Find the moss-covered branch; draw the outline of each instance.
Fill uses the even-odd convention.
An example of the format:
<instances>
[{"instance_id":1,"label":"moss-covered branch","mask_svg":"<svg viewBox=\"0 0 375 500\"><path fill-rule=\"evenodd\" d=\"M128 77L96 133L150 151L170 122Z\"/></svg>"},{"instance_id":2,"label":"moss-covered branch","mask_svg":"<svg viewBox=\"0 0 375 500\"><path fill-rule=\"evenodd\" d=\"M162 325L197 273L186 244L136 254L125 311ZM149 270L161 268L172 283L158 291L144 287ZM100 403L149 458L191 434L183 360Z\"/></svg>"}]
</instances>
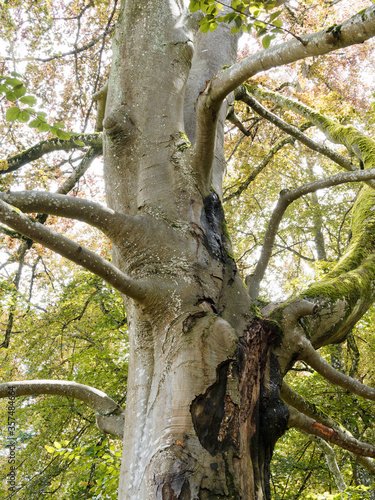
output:
<instances>
[{"instance_id":1,"label":"moss-covered branch","mask_svg":"<svg viewBox=\"0 0 375 500\"><path fill-rule=\"evenodd\" d=\"M29 163L40 158L46 154L59 150L70 151L74 149L81 149L89 146L95 149L97 156L102 152L102 133L94 133L92 134L73 134L69 140L63 140L56 138L49 139L42 141L28 149L18 154L5 159L0 162L1 167L0 174L6 174L12 172Z\"/></svg>"},{"instance_id":2,"label":"moss-covered branch","mask_svg":"<svg viewBox=\"0 0 375 500\"><path fill-rule=\"evenodd\" d=\"M263 243L261 255L253 273L246 278L246 283L248 287L250 297L255 301L258 299L260 283L263 278L271 256L274 242L280 223L285 212L288 207L292 202L305 195L321 189L349 182L357 182L371 179L375 179L375 169L363 171L359 170L352 172L344 172L330 177L305 184L293 190L284 190L280 192L279 199L269 221ZM362 247L365 243L361 241L356 247L357 253L355 253L356 262L360 262L363 255ZM366 223L372 225L366 218ZM375 203L371 198L371 203Z\"/></svg>"},{"instance_id":3,"label":"moss-covered branch","mask_svg":"<svg viewBox=\"0 0 375 500\"><path fill-rule=\"evenodd\" d=\"M251 86L246 89L259 98L268 100L286 109L289 109L309 120L322 131L331 142L344 145L348 150L351 155L355 155L359 160L363 162L365 168L372 168L375 164L375 142L370 138L351 125L343 125L332 119L330 119L317 111L290 98L287 98L277 93Z\"/></svg>"},{"instance_id":4,"label":"moss-covered branch","mask_svg":"<svg viewBox=\"0 0 375 500\"><path fill-rule=\"evenodd\" d=\"M375 299L375 191L366 185L362 190L353 208L352 223L352 238L346 251L336 266L319 281L313 284L301 295L318 303L322 312L313 319L309 320L308 326L314 347L318 347L333 342L342 342L356 323L370 307Z\"/></svg>"}]
</instances>

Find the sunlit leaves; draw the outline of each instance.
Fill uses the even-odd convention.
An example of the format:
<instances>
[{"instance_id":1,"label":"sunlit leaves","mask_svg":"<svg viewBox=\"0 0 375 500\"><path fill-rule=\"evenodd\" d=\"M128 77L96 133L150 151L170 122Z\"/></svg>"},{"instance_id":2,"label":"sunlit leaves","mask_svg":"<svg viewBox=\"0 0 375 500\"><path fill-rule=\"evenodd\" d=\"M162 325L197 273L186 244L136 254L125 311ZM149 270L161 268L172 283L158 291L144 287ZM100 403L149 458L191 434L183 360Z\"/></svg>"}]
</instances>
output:
<instances>
[{"instance_id":1,"label":"sunlit leaves","mask_svg":"<svg viewBox=\"0 0 375 500\"><path fill-rule=\"evenodd\" d=\"M46 117L46 113L29 107L38 103L34 95L26 95L26 88L22 80L22 76L12 71L11 76L4 76L0 77L0 94L8 101L15 104L7 109L5 115L5 121L11 122L28 123L29 127L39 130L41 132L48 132L62 140L69 140L71 136L68 132L61 130L65 126L60 123L49 124ZM21 107L26 104L27 107Z\"/></svg>"},{"instance_id":2,"label":"sunlit leaves","mask_svg":"<svg viewBox=\"0 0 375 500\"><path fill-rule=\"evenodd\" d=\"M92 479L90 483L86 482L81 482L79 486L90 491L90 498L102 498L113 499L117 498L117 491L122 451L119 446L116 447L104 440L98 444L72 447L69 441L58 442L54 441L53 446L45 445L46 451L55 457L62 457L69 465L72 472L76 471L80 473L86 471L86 476ZM91 469L95 469L95 475L90 474Z\"/></svg>"},{"instance_id":3,"label":"sunlit leaves","mask_svg":"<svg viewBox=\"0 0 375 500\"><path fill-rule=\"evenodd\" d=\"M281 11L269 13L275 6L275 2L250 2L250 0L232 0L229 7L229 11L223 16L223 4L215 0L190 0L190 12L196 12L201 11L205 14L199 23L201 31L204 33L215 30L219 23L224 23L233 24L231 31L234 34L242 32L247 33L253 33L258 37L262 38L262 43L264 48L268 48L271 41L275 38L276 34L282 32L281 28L283 24L279 18Z\"/></svg>"}]
</instances>

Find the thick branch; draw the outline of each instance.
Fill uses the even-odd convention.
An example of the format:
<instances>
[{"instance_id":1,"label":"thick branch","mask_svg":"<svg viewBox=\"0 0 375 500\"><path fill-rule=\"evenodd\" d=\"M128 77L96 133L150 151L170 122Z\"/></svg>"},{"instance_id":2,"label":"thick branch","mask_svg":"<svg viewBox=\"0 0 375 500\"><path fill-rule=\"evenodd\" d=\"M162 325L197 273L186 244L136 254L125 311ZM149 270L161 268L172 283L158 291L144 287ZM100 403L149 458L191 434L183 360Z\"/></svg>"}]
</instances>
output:
<instances>
[{"instance_id":1,"label":"thick branch","mask_svg":"<svg viewBox=\"0 0 375 500\"><path fill-rule=\"evenodd\" d=\"M338 49L358 43L362 43L375 35L375 6L371 6L363 12L359 13L340 25L317 33L301 36L299 40L295 39L269 48L247 57L229 67L218 72L206 86L205 90L201 93L196 106L197 132L196 145L193 151L196 163L195 170L199 178L199 182L203 190L208 192L211 182L217 121L220 108L226 96L249 78L260 72L276 67L282 66L308 57L322 55Z\"/></svg>"},{"instance_id":2,"label":"thick branch","mask_svg":"<svg viewBox=\"0 0 375 500\"><path fill-rule=\"evenodd\" d=\"M363 162L366 168L372 168L375 163L375 142L369 137L364 134L354 127L349 125L342 125L336 121L326 117L317 111L290 98L287 98L277 93L253 87L249 87L250 92L261 98L269 100L278 105L291 110L308 119L322 131L331 142L344 145L350 153L355 155L359 160Z\"/></svg>"},{"instance_id":3,"label":"thick branch","mask_svg":"<svg viewBox=\"0 0 375 500\"><path fill-rule=\"evenodd\" d=\"M294 39L251 55L231 66L219 72L212 80L202 97L208 108L214 107L246 80L258 73L272 68L282 66L309 57L322 55L341 48L361 43L375 36L375 6L371 6L364 11L360 12L341 24L333 28L325 29L317 33L300 36L301 41Z\"/></svg>"},{"instance_id":4,"label":"thick branch","mask_svg":"<svg viewBox=\"0 0 375 500\"><path fill-rule=\"evenodd\" d=\"M320 179L310 183L305 184L293 190L284 190L280 192L279 199L270 219L264 239L261 255L253 273L246 278L246 283L248 287L250 297L254 300L258 300L260 283L263 278L270 259L275 238L282 218L286 210L291 203L297 199L309 193L315 192L320 189L351 182L357 182L371 179L375 179L375 169L365 170L366 171L358 170L351 172L340 173L325 179Z\"/></svg>"},{"instance_id":5,"label":"thick branch","mask_svg":"<svg viewBox=\"0 0 375 500\"><path fill-rule=\"evenodd\" d=\"M334 430L343 432L359 450L362 446L362 443L354 438L348 430L342 428L339 424L329 417L322 411L312 403L307 401L283 381L280 394L284 402L293 407L303 414L315 421L319 422L329 428L333 428ZM365 468L372 473L375 473L375 462L370 458L359 455L355 452L353 452L354 458Z\"/></svg>"},{"instance_id":6,"label":"thick branch","mask_svg":"<svg viewBox=\"0 0 375 500\"><path fill-rule=\"evenodd\" d=\"M51 152L60 150L69 151L73 149L81 149L84 147L91 146L97 151L97 155L101 154L102 146L102 133L94 133L92 134L73 134L69 140L62 140L57 138L49 139L42 141L28 149L18 154L11 157L6 160L7 165L4 169L0 170L0 174L5 174L17 170L22 166L40 158L46 154ZM84 143L84 146L77 144L76 141Z\"/></svg>"},{"instance_id":7,"label":"thick branch","mask_svg":"<svg viewBox=\"0 0 375 500\"><path fill-rule=\"evenodd\" d=\"M314 348L306 337L302 342L302 349L298 358L306 362L310 366L321 375L330 382L364 398L375 401L375 389L365 385L349 376L335 369L328 363L324 360Z\"/></svg>"},{"instance_id":8,"label":"thick branch","mask_svg":"<svg viewBox=\"0 0 375 500\"><path fill-rule=\"evenodd\" d=\"M355 171L359 168L344 157L333 150L316 142L304 134L297 128L289 124L263 106L255 99L246 92L241 92L241 100L247 104L261 116L311 149L325 156L339 165L348 171ZM372 182L372 186L375 187L375 182ZM252 87L249 88L251 92Z\"/></svg>"},{"instance_id":9,"label":"thick branch","mask_svg":"<svg viewBox=\"0 0 375 500\"><path fill-rule=\"evenodd\" d=\"M320 437L326 441L331 442L357 455L375 458L375 447L369 444L357 441L356 439L352 438L343 432L324 425L317 422L313 419L302 413L293 407L289 405L289 419L288 426L289 428L294 427L310 434Z\"/></svg>"},{"instance_id":10,"label":"thick branch","mask_svg":"<svg viewBox=\"0 0 375 500\"><path fill-rule=\"evenodd\" d=\"M98 427L104 432L112 434L121 439L123 433L124 419L124 412L120 406L106 394L98 389L71 381L39 380L30 380L28 381L18 381L0 384L0 398L6 398L10 396L27 396L43 394L60 395L77 399L83 401L95 411Z\"/></svg>"},{"instance_id":11,"label":"thick branch","mask_svg":"<svg viewBox=\"0 0 375 500\"><path fill-rule=\"evenodd\" d=\"M122 215L106 207L91 201L66 195L39 191L21 191L10 193L0 193L0 199L24 212L29 213L36 212L60 216L77 220L87 223L101 230L106 234L110 235L119 231L118 226L122 227L132 225L133 217Z\"/></svg>"},{"instance_id":12,"label":"thick branch","mask_svg":"<svg viewBox=\"0 0 375 500\"><path fill-rule=\"evenodd\" d=\"M122 293L138 301L143 301L146 297L148 288L144 282L137 281L126 275L109 262L89 250L84 248L78 244L39 223L34 221L19 213L11 206L0 199L0 221L24 235L78 264L90 271L99 276Z\"/></svg>"}]
</instances>

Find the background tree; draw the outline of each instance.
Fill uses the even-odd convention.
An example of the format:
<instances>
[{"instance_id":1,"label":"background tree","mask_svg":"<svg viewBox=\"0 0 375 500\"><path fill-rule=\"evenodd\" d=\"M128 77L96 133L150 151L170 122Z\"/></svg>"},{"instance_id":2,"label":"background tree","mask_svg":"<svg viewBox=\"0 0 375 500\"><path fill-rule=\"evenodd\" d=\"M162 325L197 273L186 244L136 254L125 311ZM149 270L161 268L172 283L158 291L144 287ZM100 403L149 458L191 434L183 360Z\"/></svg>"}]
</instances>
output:
<instances>
[{"instance_id":1,"label":"background tree","mask_svg":"<svg viewBox=\"0 0 375 500\"><path fill-rule=\"evenodd\" d=\"M326 69L336 66L358 85L371 44L322 60L318 56L369 40L375 33L374 7L358 1L359 14L354 15L343 1L339 6L285 4L232 2L230 7L214 2L126 2L121 6L92 2L50 6L5 4L2 36L9 46L3 62L4 150L0 219L4 226L4 309L4 350L19 336L19 351L35 347L29 332L26 343L19 334L40 322L37 338L51 336L46 352L59 340L59 367L37 370L37 355L29 366L22 364L20 351L9 359L0 392L5 398L10 383L18 395L57 394L80 399L96 410L98 427L119 437L123 415L122 407L127 382L124 444L119 498L270 498L270 462L276 441L291 427L313 436L304 447L320 447L319 459L326 457L336 488L343 491L350 473L341 471L326 440L352 453L371 474L374 470L370 407L363 401L375 399L370 373L359 366L354 330L373 303L374 144L371 138L371 112L365 106L372 89L361 84L362 100ZM115 448L92 430L81 440L84 419L94 420L71 402L66 410L68 438L61 443L56 439L46 449L53 457L38 489L85 498L99 493L112 496L117 462ZM351 406L360 409L361 421L335 408L331 415L309 402L312 372L343 388ZM49 272L50 258L47 248L92 272L123 295L129 332L129 377L127 381L126 354L113 358L125 336L125 315L116 297L96 278L82 278L69 268L52 280ZM250 153L239 133L230 132L239 159L230 151L228 185L222 194L226 164L222 149L226 117L253 142ZM235 64L239 30L256 33L265 50L249 49L250 54ZM82 456L96 456L78 483L62 473L67 459L71 475ZM283 453L280 447L273 479L274 494L286 498L288 482L278 475ZM331 365L315 349L343 343L348 339L348 363L342 350L331 350ZM94 160L103 150L106 208L102 203L101 184ZM308 58L281 77L279 72L253 79L258 73ZM111 66L108 82L106 42L117 18ZM221 202L226 200L229 226L236 233L237 266ZM45 372L49 378L75 380L81 384L48 381L15 383L20 378L44 379ZM293 493L295 499L308 492L309 470ZM34 134L25 124L53 136L33 146ZM27 470L19 494L28 496L33 479ZM56 92L60 96L50 113L41 112L34 95L48 108ZM41 285L57 287L56 310ZM339 194L340 207L325 190L323 196L316 191L332 187ZM94 330L82 320L102 310ZM352 465L356 485L370 481ZM322 144L320 133L348 151ZM100 384L113 399L86 386ZM82 230L82 222L97 229L95 236ZM95 100L97 104L96 123L90 122ZM351 217L349 244L344 237ZM74 283L78 296L69 303ZM38 400L40 416L47 400ZM16 37L26 40L21 52ZM89 345L97 354L85 357ZM74 47L63 46L70 37ZM111 259L104 244L112 246ZM245 199L238 211L238 196ZM368 184L359 191L360 180ZM339 100L349 95L347 105ZM81 133L66 132L81 127ZM26 49L36 57L24 56Z\"/></svg>"}]
</instances>

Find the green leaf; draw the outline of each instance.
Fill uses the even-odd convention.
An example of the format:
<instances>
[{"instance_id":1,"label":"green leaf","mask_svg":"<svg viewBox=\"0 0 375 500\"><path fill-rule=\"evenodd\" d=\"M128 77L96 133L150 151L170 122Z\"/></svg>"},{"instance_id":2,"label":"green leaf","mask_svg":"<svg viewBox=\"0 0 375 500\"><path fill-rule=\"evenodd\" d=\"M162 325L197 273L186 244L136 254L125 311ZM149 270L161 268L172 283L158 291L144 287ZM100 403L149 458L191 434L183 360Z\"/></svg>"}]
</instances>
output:
<instances>
[{"instance_id":1,"label":"green leaf","mask_svg":"<svg viewBox=\"0 0 375 500\"><path fill-rule=\"evenodd\" d=\"M277 18L281 13L281 11L276 11L278 12L275 12L271 14L270 13L269 20L271 22Z\"/></svg>"},{"instance_id":2,"label":"green leaf","mask_svg":"<svg viewBox=\"0 0 375 500\"><path fill-rule=\"evenodd\" d=\"M40 121L37 119L32 120L29 124L29 127L32 128L38 128L40 124Z\"/></svg>"},{"instance_id":3,"label":"green leaf","mask_svg":"<svg viewBox=\"0 0 375 500\"><path fill-rule=\"evenodd\" d=\"M40 132L45 132L50 131L50 127L47 123L40 121L38 126L37 127Z\"/></svg>"},{"instance_id":4,"label":"green leaf","mask_svg":"<svg viewBox=\"0 0 375 500\"><path fill-rule=\"evenodd\" d=\"M262 44L265 50L266 49L270 46L270 44L272 37L271 35L265 35L262 39Z\"/></svg>"},{"instance_id":5,"label":"green leaf","mask_svg":"<svg viewBox=\"0 0 375 500\"><path fill-rule=\"evenodd\" d=\"M26 123L29 119L30 118L30 114L25 110L22 110L18 118L18 121L22 123Z\"/></svg>"},{"instance_id":6,"label":"green leaf","mask_svg":"<svg viewBox=\"0 0 375 500\"><path fill-rule=\"evenodd\" d=\"M211 24L210 22L209 29L211 32L215 31L218 25L217 22L212 22Z\"/></svg>"},{"instance_id":7,"label":"green leaf","mask_svg":"<svg viewBox=\"0 0 375 500\"><path fill-rule=\"evenodd\" d=\"M207 23L202 24L200 28L200 31L203 33L207 33L209 30L209 23L205 22Z\"/></svg>"},{"instance_id":8,"label":"green leaf","mask_svg":"<svg viewBox=\"0 0 375 500\"><path fill-rule=\"evenodd\" d=\"M238 16L234 19L236 27L239 28L240 28L242 24L242 20L240 16Z\"/></svg>"},{"instance_id":9,"label":"green leaf","mask_svg":"<svg viewBox=\"0 0 375 500\"><path fill-rule=\"evenodd\" d=\"M85 143L81 141L77 140L74 140L74 144L78 145L79 146L85 146Z\"/></svg>"},{"instance_id":10,"label":"green leaf","mask_svg":"<svg viewBox=\"0 0 375 500\"><path fill-rule=\"evenodd\" d=\"M13 122L18 119L18 117L21 112L21 110L16 106L9 108L6 112L5 119L9 122Z\"/></svg>"},{"instance_id":11,"label":"green leaf","mask_svg":"<svg viewBox=\"0 0 375 500\"><path fill-rule=\"evenodd\" d=\"M198 0L190 0L190 3L189 8L190 12L197 12L200 8L200 1Z\"/></svg>"},{"instance_id":12,"label":"green leaf","mask_svg":"<svg viewBox=\"0 0 375 500\"><path fill-rule=\"evenodd\" d=\"M14 88L14 92L17 97L18 98L19 98L25 95L26 91L26 87L25 89L24 85L19 85Z\"/></svg>"},{"instance_id":13,"label":"green leaf","mask_svg":"<svg viewBox=\"0 0 375 500\"><path fill-rule=\"evenodd\" d=\"M64 140L69 140L71 136L70 135L70 134L62 130L58 129L57 130L56 134L59 139Z\"/></svg>"},{"instance_id":14,"label":"green leaf","mask_svg":"<svg viewBox=\"0 0 375 500\"><path fill-rule=\"evenodd\" d=\"M20 98L20 102L22 102L24 104L31 105L31 106L36 104L37 101L35 97L30 95L28 95Z\"/></svg>"},{"instance_id":15,"label":"green leaf","mask_svg":"<svg viewBox=\"0 0 375 500\"><path fill-rule=\"evenodd\" d=\"M278 19L274 21L273 24L275 27L280 28L283 24L284 23L280 20Z\"/></svg>"},{"instance_id":16,"label":"green leaf","mask_svg":"<svg viewBox=\"0 0 375 500\"><path fill-rule=\"evenodd\" d=\"M47 452L52 454L53 453L55 452L55 448L51 446L45 445L45 448Z\"/></svg>"},{"instance_id":17,"label":"green leaf","mask_svg":"<svg viewBox=\"0 0 375 500\"><path fill-rule=\"evenodd\" d=\"M250 6L249 9L250 14L254 17L258 17L260 13L260 9L257 6L253 5L254 6Z\"/></svg>"},{"instance_id":18,"label":"green leaf","mask_svg":"<svg viewBox=\"0 0 375 500\"><path fill-rule=\"evenodd\" d=\"M231 29L231 33L234 34L235 34L239 33L241 29L235 26L234 25Z\"/></svg>"},{"instance_id":19,"label":"green leaf","mask_svg":"<svg viewBox=\"0 0 375 500\"><path fill-rule=\"evenodd\" d=\"M6 95L6 99L11 102L15 102L17 99L17 98L16 94L12 91L8 91L4 94Z\"/></svg>"},{"instance_id":20,"label":"green leaf","mask_svg":"<svg viewBox=\"0 0 375 500\"><path fill-rule=\"evenodd\" d=\"M12 71L11 74L11 76L21 78L22 78L24 77L20 74L14 71Z\"/></svg>"},{"instance_id":21,"label":"green leaf","mask_svg":"<svg viewBox=\"0 0 375 500\"><path fill-rule=\"evenodd\" d=\"M61 129L65 128L65 125L61 123L57 122L53 124L53 127L56 128Z\"/></svg>"},{"instance_id":22,"label":"green leaf","mask_svg":"<svg viewBox=\"0 0 375 500\"><path fill-rule=\"evenodd\" d=\"M229 23L233 21L236 18L237 14L235 12L231 12L231 13L226 14L224 18L225 20L225 22Z\"/></svg>"},{"instance_id":23,"label":"green leaf","mask_svg":"<svg viewBox=\"0 0 375 500\"><path fill-rule=\"evenodd\" d=\"M23 85L23 82L20 80L16 78L7 78L6 81L7 84L14 88L19 86Z\"/></svg>"}]
</instances>

